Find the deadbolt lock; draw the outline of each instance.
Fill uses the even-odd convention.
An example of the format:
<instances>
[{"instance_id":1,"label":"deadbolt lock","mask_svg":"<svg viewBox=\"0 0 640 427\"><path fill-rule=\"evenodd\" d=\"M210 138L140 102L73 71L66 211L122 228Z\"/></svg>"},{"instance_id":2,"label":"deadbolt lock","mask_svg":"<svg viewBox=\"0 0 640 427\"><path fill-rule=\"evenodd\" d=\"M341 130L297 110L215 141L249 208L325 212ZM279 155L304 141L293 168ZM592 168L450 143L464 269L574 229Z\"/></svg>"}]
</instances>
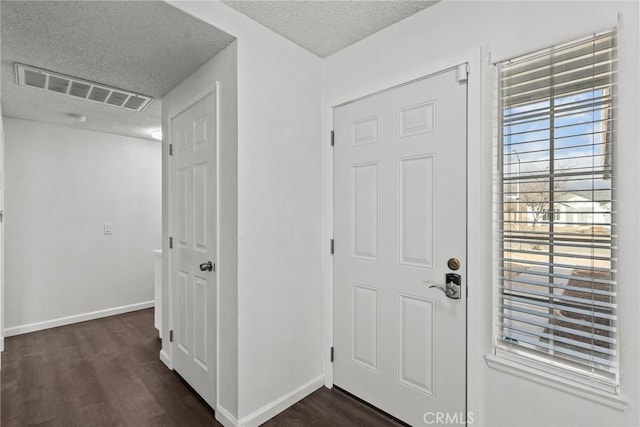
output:
<instances>
[{"instance_id":1,"label":"deadbolt lock","mask_svg":"<svg viewBox=\"0 0 640 427\"><path fill-rule=\"evenodd\" d=\"M447 264L448 268L454 271L458 270L460 267L460 262L458 258L452 257L447 261Z\"/></svg>"}]
</instances>

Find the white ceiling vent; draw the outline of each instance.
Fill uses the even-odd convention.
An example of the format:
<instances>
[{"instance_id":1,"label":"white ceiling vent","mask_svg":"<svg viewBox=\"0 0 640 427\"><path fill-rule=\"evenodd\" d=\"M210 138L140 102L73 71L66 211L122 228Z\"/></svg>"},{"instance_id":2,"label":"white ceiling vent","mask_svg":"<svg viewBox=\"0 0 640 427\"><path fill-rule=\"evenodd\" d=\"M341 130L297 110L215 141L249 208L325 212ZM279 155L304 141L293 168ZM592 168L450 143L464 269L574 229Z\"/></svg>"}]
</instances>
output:
<instances>
[{"instance_id":1,"label":"white ceiling vent","mask_svg":"<svg viewBox=\"0 0 640 427\"><path fill-rule=\"evenodd\" d=\"M96 83L30 66L17 63L15 65L18 85L41 89L59 93L69 96L122 108L132 111L142 112L155 98L106 85Z\"/></svg>"}]
</instances>

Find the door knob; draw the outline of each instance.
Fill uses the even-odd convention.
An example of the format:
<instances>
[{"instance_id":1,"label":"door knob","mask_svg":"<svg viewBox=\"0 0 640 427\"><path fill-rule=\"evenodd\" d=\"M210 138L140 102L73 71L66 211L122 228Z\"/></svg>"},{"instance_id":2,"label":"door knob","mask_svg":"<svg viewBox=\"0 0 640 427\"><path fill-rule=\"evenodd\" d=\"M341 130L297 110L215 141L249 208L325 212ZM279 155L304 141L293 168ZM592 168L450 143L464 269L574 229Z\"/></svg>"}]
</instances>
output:
<instances>
[{"instance_id":1,"label":"door knob","mask_svg":"<svg viewBox=\"0 0 640 427\"><path fill-rule=\"evenodd\" d=\"M443 286L433 282L426 282L430 284L429 288L435 288L439 289L444 292L447 297L451 299L461 299L461 275L453 273L447 273L446 276L446 285Z\"/></svg>"},{"instance_id":2,"label":"door knob","mask_svg":"<svg viewBox=\"0 0 640 427\"><path fill-rule=\"evenodd\" d=\"M208 261L208 262L200 264L199 267L201 271L213 271L214 266L212 262L213 261Z\"/></svg>"}]
</instances>

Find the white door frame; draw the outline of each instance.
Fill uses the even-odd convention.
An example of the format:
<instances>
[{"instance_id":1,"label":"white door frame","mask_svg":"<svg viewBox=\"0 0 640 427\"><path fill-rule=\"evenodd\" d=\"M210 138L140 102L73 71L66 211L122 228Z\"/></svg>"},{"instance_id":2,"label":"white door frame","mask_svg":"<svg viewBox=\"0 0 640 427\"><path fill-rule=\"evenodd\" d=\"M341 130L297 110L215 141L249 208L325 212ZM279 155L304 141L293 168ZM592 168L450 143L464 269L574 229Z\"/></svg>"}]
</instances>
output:
<instances>
[{"instance_id":1,"label":"white door frame","mask_svg":"<svg viewBox=\"0 0 640 427\"><path fill-rule=\"evenodd\" d=\"M5 203L4 205L5 183L5 151L4 128L3 117L0 110L0 362L1 360L1 354L4 350L4 340L5 294L5 238L4 215Z\"/></svg>"},{"instance_id":2,"label":"white door frame","mask_svg":"<svg viewBox=\"0 0 640 427\"><path fill-rule=\"evenodd\" d=\"M467 83L467 158L479 160L467 163L467 286L469 290L466 311L467 318L479 318L482 311L491 310L491 266L482 265L483 240L487 238L491 249L491 198L484 200L486 195L491 193L491 172L492 152L491 137L485 138L486 131L491 132L491 126L483 126L483 120L491 120L472 113L487 103L482 97L488 98L490 106L492 82L488 72L490 62L484 53L487 49L478 49L429 65L411 77L394 78L361 90L342 98L326 100L324 110L325 121L323 144L323 230L324 241L323 260L324 315L323 361L326 387L331 389L334 384L334 372L330 354L334 339L333 332L334 323L333 290L334 261L330 251L330 242L334 234L333 220L334 210L333 200L334 170L331 137L334 109L341 105L352 102L426 78L456 67L450 65L467 63L470 70ZM467 322L466 339L467 362L466 399L467 411L474 414L477 423L481 404L481 387L480 378L482 355L490 350L490 338L483 333L484 326ZM482 212L477 215L469 215L469 212ZM481 305L488 300L490 305ZM484 283L488 277L490 282ZM483 298L481 291L486 293Z\"/></svg>"},{"instance_id":3,"label":"white door frame","mask_svg":"<svg viewBox=\"0 0 640 427\"><path fill-rule=\"evenodd\" d=\"M220 220L219 161L220 124L219 119L219 82L216 81L215 85L208 86L183 104L168 117L167 144L173 144L172 120L195 104L215 92L216 112L216 133L214 138L216 154L216 225L216 254L220 254L219 224ZM174 321L175 309L172 277L173 253L172 249L168 249L167 254L168 270L166 299L168 303L168 313L163 313L168 319L168 330L165 334L166 338L174 328ZM215 397L217 406L212 409L217 410L219 399L219 331L219 301L220 277L219 272L221 267L217 259L213 260L216 265L217 278L216 291L216 374ZM168 208L167 213L167 224L168 236L164 236L167 240L174 235L173 224L173 179L171 171L174 156L168 156L167 166L168 170L167 187ZM174 368L174 342L169 342L168 366L172 371Z\"/></svg>"}]
</instances>

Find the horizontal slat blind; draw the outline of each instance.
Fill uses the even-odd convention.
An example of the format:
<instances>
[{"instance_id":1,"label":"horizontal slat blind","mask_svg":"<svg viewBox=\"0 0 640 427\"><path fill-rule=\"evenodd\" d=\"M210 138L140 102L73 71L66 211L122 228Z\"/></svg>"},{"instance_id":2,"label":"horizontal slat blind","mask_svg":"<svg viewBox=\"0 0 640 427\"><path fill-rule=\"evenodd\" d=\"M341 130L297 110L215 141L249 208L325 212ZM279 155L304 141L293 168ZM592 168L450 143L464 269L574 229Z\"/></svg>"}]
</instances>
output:
<instances>
[{"instance_id":1,"label":"horizontal slat blind","mask_svg":"<svg viewBox=\"0 0 640 427\"><path fill-rule=\"evenodd\" d=\"M580 380L607 389L618 390L618 355L615 254L616 248L615 221L616 207L612 177L612 151L615 133L614 112L616 43L614 33L605 33L498 64L500 109L499 171L496 210L498 243L497 264L497 351L548 363L556 369L564 367Z\"/></svg>"}]
</instances>

